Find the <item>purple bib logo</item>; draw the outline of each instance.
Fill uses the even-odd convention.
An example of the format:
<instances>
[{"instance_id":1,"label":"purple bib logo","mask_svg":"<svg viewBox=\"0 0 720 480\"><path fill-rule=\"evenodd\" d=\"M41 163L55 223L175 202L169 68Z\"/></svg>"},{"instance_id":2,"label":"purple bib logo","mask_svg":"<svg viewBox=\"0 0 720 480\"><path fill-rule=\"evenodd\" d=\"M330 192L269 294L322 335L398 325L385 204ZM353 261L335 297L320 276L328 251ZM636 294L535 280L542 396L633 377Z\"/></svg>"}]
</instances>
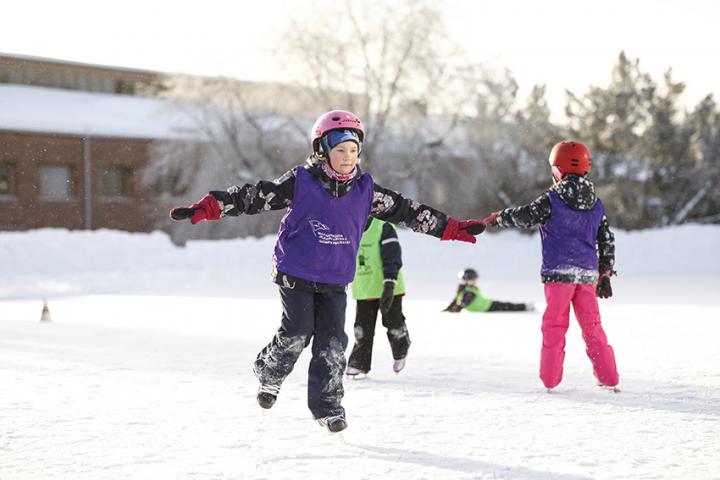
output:
<instances>
[{"instance_id":1,"label":"purple bib logo","mask_svg":"<svg viewBox=\"0 0 720 480\"><path fill-rule=\"evenodd\" d=\"M317 220L309 220L309 224L310 224L314 234L317 238L319 230L320 231L329 231L329 227Z\"/></svg>"},{"instance_id":2,"label":"purple bib logo","mask_svg":"<svg viewBox=\"0 0 720 480\"><path fill-rule=\"evenodd\" d=\"M330 229L328 226L317 220L311 219L313 220L308 220L314 234L320 244L333 245L347 245L351 242L342 234L337 234L329 233Z\"/></svg>"}]
</instances>

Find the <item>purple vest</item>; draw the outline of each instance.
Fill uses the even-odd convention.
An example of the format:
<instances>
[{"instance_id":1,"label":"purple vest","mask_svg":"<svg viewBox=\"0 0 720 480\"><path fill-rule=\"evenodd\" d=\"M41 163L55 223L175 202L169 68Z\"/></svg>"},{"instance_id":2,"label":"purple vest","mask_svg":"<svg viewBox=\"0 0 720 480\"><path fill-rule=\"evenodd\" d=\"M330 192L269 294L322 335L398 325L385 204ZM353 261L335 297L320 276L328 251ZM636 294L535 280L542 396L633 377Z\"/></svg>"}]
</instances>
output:
<instances>
[{"instance_id":1,"label":"purple vest","mask_svg":"<svg viewBox=\"0 0 720 480\"><path fill-rule=\"evenodd\" d=\"M370 212L374 188L373 178L367 172L355 180L351 189L342 197L334 197L324 189L320 181L302 167L296 167L296 180L293 200L281 222L273 258L274 266L279 271L309 281L330 284L348 284L353 280L356 266L356 257L360 240Z\"/></svg>"},{"instance_id":2,"label":"purple vest","mask_svg":"<svg viewBox=\"0 0 720 480\"><path fill-rule=\"evenodd\" d=\"M552 209L550 220L540 227L543 258L541 274L545 275L560 274L581 274L597 275L598 265L598 259L596 247L596 238L600 223L604 214L604 207L598 198L592 209L585 211L575 210L568 207L552 189L549 193Z\"/></svg>"}]
</instances>

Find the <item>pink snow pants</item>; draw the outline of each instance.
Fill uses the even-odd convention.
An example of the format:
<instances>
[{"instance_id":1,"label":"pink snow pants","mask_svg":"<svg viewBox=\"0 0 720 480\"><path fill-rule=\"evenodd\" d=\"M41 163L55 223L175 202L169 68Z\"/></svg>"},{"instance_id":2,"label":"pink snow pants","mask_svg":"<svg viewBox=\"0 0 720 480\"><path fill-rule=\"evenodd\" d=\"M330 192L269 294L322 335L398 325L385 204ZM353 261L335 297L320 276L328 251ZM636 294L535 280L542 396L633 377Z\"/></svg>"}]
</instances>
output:
<instances>
[{"instance_id":1,"label":"pink snow pants","mask_svg":"<svg viewBox=\"0 0 720 480\"><path fill-rule=\"evenodd\" d=\"M582 332L583 338L586 344L586 352L593 366L594 375L601 384L614 387L619 381L613 348L608 344L606 335L602 327L598 304L595 292L595 285L585 284L545 283L544 288L547 305L542 321L542 330L543 340L540 364L540 377L546 388L553 388L559 384L562 379L565 350L565 336L569 326L569 312L571 303Z\"/></svg>"}]
</instances>

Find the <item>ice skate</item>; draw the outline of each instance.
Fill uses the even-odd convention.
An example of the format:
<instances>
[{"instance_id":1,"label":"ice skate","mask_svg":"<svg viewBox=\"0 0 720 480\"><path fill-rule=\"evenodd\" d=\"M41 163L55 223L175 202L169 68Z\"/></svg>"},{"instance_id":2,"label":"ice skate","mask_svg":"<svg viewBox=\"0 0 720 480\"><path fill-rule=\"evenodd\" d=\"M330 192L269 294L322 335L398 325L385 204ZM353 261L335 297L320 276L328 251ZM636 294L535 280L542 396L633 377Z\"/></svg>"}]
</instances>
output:
<instances>
[{"instance_id":1,"label":"ice skate","mask_svg":"<svg viewBox=\"0 0 720 480\"><path fill-rule=\"evenodd\" d=\"M348 366L346 370L346 375L350 378L354 380L359 380L367 378L367 372L361 369L355 367L349 366Z\"/></svg>"},{"instance_id":2,"label":"ice skate","mask_svg":"<svg viewBox=\"0 0 720 480\"><path fill-rule=\"evenodd\" d=\"M261 384L258 390L257 396L256 398L258 403L262 408L267 409L271 409L275 402L276 402L280 387L272 385L266 384Z\"/></svg>"},{"instance_id":3,"label":"ice skate","mask_svg":"<svg viewBox=\"0 0 720 480\"><path fill-rule=\"evenodd\" d=\"M396 374L400 372L400 371L404 369L406 362L406 358L404 358L400 359L394 360L393 365L393 370Z\"/></svg>"},{"instance_id":4,"label":"ice skate","mask_svg":"<svg viewBox=\"0 0 720 480\"><path fill-rule=\"evenodd\" d=\"M613 393L619 393L622 391L616 386L608 386L601 383L598 383L597 386L605 390L609 391Z\"/></svg>"},{"instance_id":5,"label":"ice skate","mask_svg":"<svg viewBox=\"0 0 720 480\"><path fill-rule=\"evenodd\" d=\"M331 416L319 418L316 419L320 425L328 429L332 433L336 433L342 431L347 428L347 423L344 415L338 415L334 416Z\"/></svg>"}]
</instances>

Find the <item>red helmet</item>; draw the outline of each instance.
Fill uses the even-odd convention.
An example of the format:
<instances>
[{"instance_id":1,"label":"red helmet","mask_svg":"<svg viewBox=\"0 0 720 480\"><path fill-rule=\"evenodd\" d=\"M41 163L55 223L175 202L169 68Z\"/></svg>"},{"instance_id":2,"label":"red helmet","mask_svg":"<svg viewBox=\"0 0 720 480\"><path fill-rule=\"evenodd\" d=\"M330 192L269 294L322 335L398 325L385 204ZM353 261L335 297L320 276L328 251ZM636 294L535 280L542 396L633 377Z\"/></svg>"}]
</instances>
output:
<instances>
[{"instance_id":1,"label":"red helmet","mask_svg":"<svg viewBox=\"0 0 720 480\"><path fill-rule=\"evenodd\" d=\"M549 162L553 170L554 176L559 179L568 174L572 174L585 175L591 170L591 158L589 150L583 143L572 141L564 141L555 145L551 151L549 158Z\"/></svg>"},{"instance_id":2,"label":"red helmet","mask_svg":"<svg viewBox=\"0 0 720 480\"><path fill-rule=\"evenodd\" d=\"M330 130L341 129L352 129L358 132L360 142L364 142L364 129L362 123L356 115L350 112L342 110L334 110L322 114L315 122L311 130L310 134L313 152L318 153L320 149L319 141L322 136Z\"/></svg>"}]
</instances>

